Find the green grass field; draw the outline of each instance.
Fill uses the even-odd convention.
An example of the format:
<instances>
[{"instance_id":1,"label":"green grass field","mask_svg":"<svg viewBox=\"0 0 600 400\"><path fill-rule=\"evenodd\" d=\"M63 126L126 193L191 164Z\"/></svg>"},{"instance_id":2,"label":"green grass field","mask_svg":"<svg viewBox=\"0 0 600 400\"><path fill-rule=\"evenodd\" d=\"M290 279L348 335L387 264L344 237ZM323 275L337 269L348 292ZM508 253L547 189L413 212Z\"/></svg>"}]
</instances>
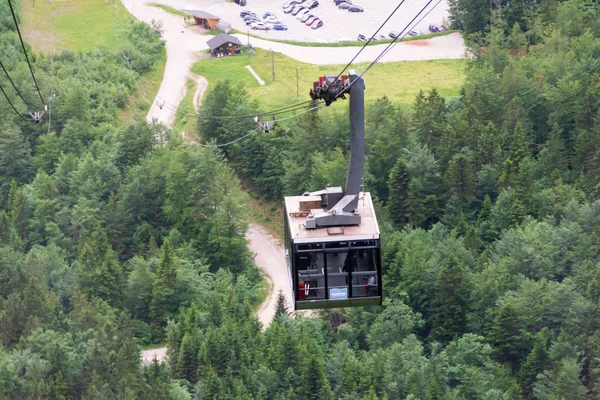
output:
<instances>
[{"instance_id":1,"label":"green grass field","mask_svg":"<svg viewBox=\"0 0 600 400\"><path fill-rule=\"evenodd\" d=\"M335 65L319 66L302 63L278 53L274 56L275 72L275 82L272 77L271 53L257 48L255 57L246 53L237 56L215 59L203 59L195 64L192 69L194 73L205 76L209 82L209 88L220 80L228 79L234 82L244 82L252 97L259 100L266 110L290 105L302 100L307 100L312 83L320 76L339 72L344 65ZM366 102L372 101L385 95L394 103L412 103L417 93L421 90L436 88L441 95L447 98L458 95L464 80L464 70L467 60L435 60L429 61L378 63L365 75L366 87ZM265 82L265 86L260 86L244 66L250 65ZM298 68L299 82L299 97L296 97L296 68ZM358 72L363 71L369 64L365 63L353 66Z\"/></svg>"},{"instance_id":2,"label":"green grass field","mask_svg":"<svg viewBox=\"0 0 600 400\"><path fill-rule=\"evenodd\" d=\"M64 49L88 51L100 46L105 46L109 48L116 48L119 42L125 40L125 28L127 21L131 16L119 0L108 0L108 3L103 0L55 0L51 2L39 0L23 0L21 4L22 26L23 33L36 52L49 52Z\"/></svg>"}]
</instances>

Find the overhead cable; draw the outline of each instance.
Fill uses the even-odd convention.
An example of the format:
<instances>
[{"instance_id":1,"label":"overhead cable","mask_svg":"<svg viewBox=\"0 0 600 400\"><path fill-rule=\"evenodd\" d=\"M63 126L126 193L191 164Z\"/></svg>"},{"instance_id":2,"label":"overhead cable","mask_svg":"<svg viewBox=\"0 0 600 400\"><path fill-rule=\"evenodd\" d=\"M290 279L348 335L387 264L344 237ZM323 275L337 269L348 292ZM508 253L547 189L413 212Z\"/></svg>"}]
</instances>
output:
<instances>
[{"instance_id":1,"label":"overhead cable","mask_svg":"<svg viewBox=\"0 0 600 400\"><path fill-rule=\"evenodd\" d=\"M1 84L0 85L0 90L3 94L9 104L16 114L24 120L28 122L29 122L22 114L17 111L7 94Z\"/></svg>"},{"instance_id":2,"label":"overhead cable","mask_svg":"<svg viewBox=\"0 0 600 400\"><path fill-rule=\"evenodd\" d=\"M11 0L7 0L10 8L15 25L24 53L28 66L34 82L35 86L40 98L42 106L45 104L35 77L24 43L18 24Z\"/></svg>"},{"instance_id":3,"label":"overhead cable","mask_svg":"<svg viewBox=\"0 0 600 400\"><path fill-rule=\"evenodd\" d=\"M412 25L413 28L425 18L441 1L440 0L425 14L421 18L418 22L413 25L412 24L426 8L431 4L433 0L429 0L428 2L415 16L402 30L394 40L388 44L388 45L370 64L359 76L361 78L380 60L403 38L407 35L407 29ZM352 81L346 89L338 94L336 98L343 94L348 92L350 88L357 80Z\"/></svg>"},{"instance_id":4,"label":"overhead cable","mask_svg":"<svg viewBox=\"0 0 600 400\"><path fill-rule=\"evenodd\" d=\"M16 92L17 94L27 106L29 108L31 108L27 102L24 98L19 90L11 78L8 72L1 61L0 59L0 66L4 72L9 81Z\"/></svg>"},{"instance_id":5,"label":"overhead cable","mask_svg":"<svg viewBox=\"0 0 600 400\"><path fill-rule=\"evenodd\" d=\"M406 0L402 0L398 5L386 19L373 34L368 40L360 49L357 53L350 61L340 72L337 76L335 80L339 79L340 77L344 72L354 61L369 44L374 39L376 34L380 31L396 12L404 2Z\"/></svg>"}]
</instances>

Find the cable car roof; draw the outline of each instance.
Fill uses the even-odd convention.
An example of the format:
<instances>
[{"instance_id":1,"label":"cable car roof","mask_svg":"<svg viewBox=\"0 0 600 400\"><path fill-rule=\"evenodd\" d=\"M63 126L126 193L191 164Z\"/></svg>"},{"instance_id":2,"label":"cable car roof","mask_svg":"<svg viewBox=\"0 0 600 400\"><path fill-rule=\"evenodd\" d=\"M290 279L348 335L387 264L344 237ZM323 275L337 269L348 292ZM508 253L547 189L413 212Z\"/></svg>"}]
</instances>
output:
<instances>
[{"instance_id":1,"label":"cable car roof","mask_svg":"<svg viewBox=\"0 0 600 400\"><path fill-rule=\"evenodd\" d=\"M361 217L361 224L355 226L331 227L327 228L307 229L303 226L308 218L306 216L290 215L300 210L300 201L306 200L307 196L291 196L285 197L285 209L291 236L295 243L303 243L335 241L358 240L379 239L380 232L371 197L369 192L361 192L359 195L358 210ZM321 208L316 209L311 209L312 214L328 211Z\"/></svg>"}]
</instances>

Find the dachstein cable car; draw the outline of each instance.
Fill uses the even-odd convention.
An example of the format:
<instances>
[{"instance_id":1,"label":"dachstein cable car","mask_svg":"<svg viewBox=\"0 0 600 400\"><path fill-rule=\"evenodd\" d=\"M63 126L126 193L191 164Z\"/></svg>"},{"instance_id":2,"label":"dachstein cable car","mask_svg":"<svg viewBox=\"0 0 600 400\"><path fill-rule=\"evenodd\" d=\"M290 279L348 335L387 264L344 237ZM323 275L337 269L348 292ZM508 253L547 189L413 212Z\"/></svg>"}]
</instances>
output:
<instances>
[{"instance_id":1,"label":"dachstein cable car","mask_svg":"<svg viewBox=\"0 0 600 400\"><path fill-rule=\"evenodd\" d=\"M364 80L355 72L350 70L350 76L343 76L339 79L334 75L321 77L310 92L313 99L324 99L327 105L348 93L350 97L350 158L345 187L329 187L320 191L285 197L285 255L291 278L295 310L381 305L382 301L380 235L378 224L370 194L360 191L365 157L364 120Z\"/></svg>"}]
</instances>

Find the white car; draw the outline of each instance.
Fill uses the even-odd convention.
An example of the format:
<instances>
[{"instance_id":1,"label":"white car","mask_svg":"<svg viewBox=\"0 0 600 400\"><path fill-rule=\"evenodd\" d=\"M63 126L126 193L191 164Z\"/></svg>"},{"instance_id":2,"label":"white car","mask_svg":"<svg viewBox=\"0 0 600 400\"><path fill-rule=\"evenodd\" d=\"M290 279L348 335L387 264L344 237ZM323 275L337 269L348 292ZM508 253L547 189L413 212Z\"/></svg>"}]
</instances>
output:
<instances>
[{"instance_id":1,"label":"white car","mask_svg":"<svg viewBox=\"0 0 600 400\"><path fill-rule=\"evenodd\" d=\"M250 27L254 30L268 30L271 28L265 24L261 22L255 22L250 25Z\"/></svg>"},{"instance_id":2,"label":"white car","mask_svg":"<svg viewBox=\"0 0 600 400\"><path fill-rule=\"evenodd\" d=\"M300 12L304 10L306 10L306 8L300 5L296 5L292 11L291 14L295 16L296 15Z\"/></svg>"},{"instance_id":3,"label":"white car","mask_svg":"<svg viewBox=\"0 0 600 400\"><path fill-rule=\"evenodd\" d=\"M301 18L300 17L300 21L304 23L310 19L312 17L314 17L314 15L308 13L306 14Z\"/></svg>"},{"instance_id":4,"label":"white car","mask_svg":"<svg viewBox=\"0 0 600 400\"><path fill-rule=\"evenodd\" d=\"M273 16L269 16L263 20L265 24L279 24L280 22L277 18Z\"/></svg>"},{"instance_id":5,"label":"white car","mask_svg":"<svg viewBox=\"0 0 600 400\"><path fill-rule=\"evenodd\" d=\"M297 19L301 20L302 18L310 13L310 9L306 8L305 9L299 12L296 16Z\"/></svg>"}]
</instances>

